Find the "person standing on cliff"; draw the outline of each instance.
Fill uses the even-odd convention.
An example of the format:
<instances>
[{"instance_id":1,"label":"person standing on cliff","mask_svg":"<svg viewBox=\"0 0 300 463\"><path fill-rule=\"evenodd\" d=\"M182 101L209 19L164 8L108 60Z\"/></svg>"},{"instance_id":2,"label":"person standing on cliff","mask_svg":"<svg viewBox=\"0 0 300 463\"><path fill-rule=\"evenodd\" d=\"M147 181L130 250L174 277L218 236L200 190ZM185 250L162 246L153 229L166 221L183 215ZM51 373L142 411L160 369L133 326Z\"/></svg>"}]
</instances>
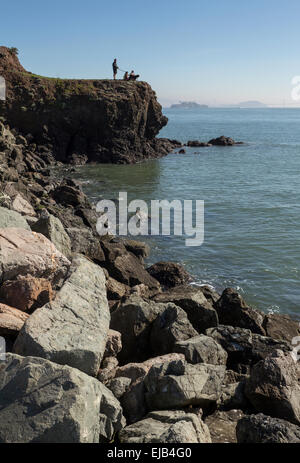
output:
<instances>
[{"instance_id":1,"label":"person standing on cliff","mask_svg":"<svg viewBox=\"0 0 300 463\"><path fill-rule=\"evenodd\" d=\"M112 66L113 68L113 79L115 80L116 78L118 69L119 69L117 65L117 59L114 59Z\"/></svg>"}]
</instances>

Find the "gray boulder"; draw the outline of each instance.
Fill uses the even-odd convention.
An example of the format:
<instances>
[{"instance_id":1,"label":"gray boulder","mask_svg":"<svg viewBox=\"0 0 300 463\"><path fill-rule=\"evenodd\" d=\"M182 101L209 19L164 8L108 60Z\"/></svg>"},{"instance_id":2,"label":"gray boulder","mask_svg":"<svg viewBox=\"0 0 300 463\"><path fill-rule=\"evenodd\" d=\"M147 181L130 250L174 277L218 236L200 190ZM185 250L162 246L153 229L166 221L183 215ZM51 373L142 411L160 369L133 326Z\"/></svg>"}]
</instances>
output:
<instances>
[{"instance_id":1,"label":"gray boulder","mask_svg":"<svg viewBox=\"0 0 300 463\"><path fill-rule=\"evenodd\" d=\"M52 242L61 253L68 257L71 255L71 241L69 236L65 230L61 222L58 218L54 216L49 214L45 214L40 217L38 221L34 223L31 227L32 230L45 236Z\"/></svg>"},{"instance_id":2,"label":"gray boulder","mask_svg":"<svg viewBox=\"0 0 300 463\"><path fill-rule=\"evenodd\" d=\"M218 325L220 326L206 330L206 335L211 337L222 346L228 354L228 359L227 364L228 368L243 373L249 373L250 367L266 357L277 349L281 349L287 352L291 349L288 344L283 341L277 341L270 338L252 333L250 330L237 327Z\"/></svg>"},{"instance_id":3,"label":"gray boulder","mask_svg":"<svg viewBox=\"0 0 300 463\"><path fill-rule=\"evenodd\" d=\"M19 213L15 211L2 207L0 207L0 229L3 228L19 228L23 229L30 230L30 228L25 218Z\"/></svg>"},{"instance_id":4,"label":"gray boulder","mask_svg":"<svg viewBox=\"0 0 300 463\"><path fill-rule=\"evenodd\" d=\"M185 285L173 288L166 292L157 295L153 298L157 302L165 303L169 302L173 303L185 311L189 320L198 333L205 333L205 330L218 325L218 317L217 313L214 309L211 302L206 299L201 288L195 286Z\"/></svg>"},{"instance_id":5,"label":"gray boulder","mask_svg":"<svg viewBox=\"0 0 300 463\"><path fill-rule=\"evenodd\" d=\"M210 434L208 428L203 422L200 417L195 414L182 411L173 411L162 411L149 413L146 418L125 428L119 432L119 438L121 443L176 443L180 444L189 443L211 443Z\"/></svg>"},{"instance_id":6,"label":"gray boulder","mask_svg":"<svg viewBox=\"0 0 300 463\"><path fill-rule=\"evenodd\" d=\"M132 295L118 308L111 314L111 323L110 328L121 333L122 337L122 349L118 356L118 358L121 364L125 364L131 362L141 362L152 356L150 345L150 335L151 325L158 315L166 307L162 304L157 304L151 301L146 302L139 296Z\"/></svg>"},{"instance_id":7,"label":"gray boulder","mask_svg":"<svg viewBox=\"0 0 300 463\"><path fill-rule=\"evenodd\" d=\"M287 421L270 417L262 414L252 415L245 416L238 422L236 431L238 443L266 443L270 444L279 443L300 443L300 427L290 423Z\"/></svg>"},{"instance_id":8,"label":"gray boulder","mask_svg":"<svg viewBox=\"0 0 300 463\"><path fill-rule=\"evenodd\" d=\"M274 353L255 365L252 369L250 378L246 383L246 395L251 403L257 411L273 417L284 419L298 425L300 424L300 369L299 364L295 363L290 353L285 354L281 351L275 351Z\"/></svg>"},{"instance_id":9,"label":"gray boulder","mask_svg":"<svg viewBox=\"0 0 300 463\"><path fill-rule=\"evenodd\" d=\"M158 315L151 328L150 341L152 351L154 355L161 355L173 352L175 342L180 341L184 341L193 337L198 334L189 321L186 314L182 309L171 303L165 305L165 309Z\"/></svg>"},{"instance_id":10,"label":"gray boulder","mask_svg":"<svg viewBox=\"0 0 300 463\"><path fill-rule=\"evenodd\" d=\"M30 355L45 358L54 362L71 366L91 375L96 376L105 351L110 319L110 315L106 296L105 277L102 269L82 256L78 256L73 261L69 276L58 293L54 301L47 304L33 313L23 327L14 345L14 352L21 355Z\"/></svg>"},{"instance_id":11,"label":"gray boulder","mask_svg":"<svg viewBox=\"0 0 300 463\"><path fill-rule=\"evenodd\" d=\"M220 299L215 303L215 307L218 313L220 324L249 329L251 332L262 335L266 335L264 328L263 329L264 314L246 304L244 300L238 292L231 288L224 289L224 291Z\"/></svg>"},{"instance_id":12,"label":"gray boulder","mask_svg":"<svg viewBox=\"0 0 300 463\"><path fill-rule=\"evenodd\" d=\"M160 410L184 407L190 405L196 405L202 408L207 409L218 401L221 394L221 388L225 373L225 366L221 365L209 365L205 364L191 365L179 360L180 361L158 365L154 365L150 370L144 380L146 402L149 410Z\"/></svg>"},{"instance_id":13,"label":"gray boulder","mask_svg":"<svg viewBox=\"0 0 300 463\"><path fill-rule=\"evenodd\" d=\"M0 364L0 443L96 443L109 441L125 424L120 404L108 389L97 380L88 376L76 369L56 364L41 358L28 357L24 358L13 354L7 354L6 361Z\"/></svg>"},{"instance_id":14,"label":"gray boulder","mask_svg":"<svg viewBox=\"0 0 300 463\"><path fill-rule=\"evenodd\" d=\"M70 264L69 260L58 251L52 242L42 235L31 231L18 228L2 228L0 231L0 260L1 264L0 273L0 281L13 280L21 275L28 275L39 278L47 278L52 284L57 285L62 283L66 277Z\"/></svg>"},{"instance_id":15,"label":"gray boulder","mask_svg":"<svg viewBox=\"0 0 300 463\"><path fill-rule=\"evenodd\" d=\"M226 351L212 338L208 336L202 335L197 336L183 341L179 341L174 344L173 351L175 352L184 354L187 362L193 364L203 363L217 365L226 365L228 355Z\"/></svg>"}]
</instances>

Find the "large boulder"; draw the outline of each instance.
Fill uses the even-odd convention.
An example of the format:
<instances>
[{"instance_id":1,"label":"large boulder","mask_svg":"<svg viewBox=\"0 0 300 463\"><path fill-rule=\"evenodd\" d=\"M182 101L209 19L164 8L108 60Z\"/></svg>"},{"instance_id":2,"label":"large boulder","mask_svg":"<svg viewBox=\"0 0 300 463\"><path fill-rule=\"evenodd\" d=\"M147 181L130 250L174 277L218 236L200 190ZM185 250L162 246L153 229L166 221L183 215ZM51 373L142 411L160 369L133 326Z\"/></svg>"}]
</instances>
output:
<instances>
[{"instance_id":1,"label":"large boulder","mask_svg":"<svg viewBox=\"0 0 300 463\"><path fill-rule=\"evenodd\" d=\"M0 229L7 228L19 228L27 230L31 230L25 218L19 213L15 211L11 210L8 209L4 207L0 207Z\"/></svg>"},{"instance_id":2,"label":"large boulder","mask_svg":"<svg viewBox=\"0 0 300 463\"><path fill-rule=\"evenodd\" d=\"M269 444L288 443L300 443L300 427L287 421L270 417L263 414L259 414L257 415L247 415L243 417L238 421L236 431L238 443L248 444L259 443Z\"/></svg>"},{"instance_id":3,"label":"large boulder","mask_svg":"<svg viewBox=\"0 0 300 463\"><path fill-rule=\"evenodd\" d=\"M141 362L151 357L150 334L152 324L160 312L164 310L165 306L162 304L157 304L152 301L147 302L138 296L132 295L118 308L111 314L111 329L115 330L121 333L123 347L118 356L120 363L125 364L131 362Z\"/></svg>"},{"instance_id":4,"label":"large boulder","mask_svg":"<svg viewBox=\"0 0 300 463\"><path fill-rule=\"evenodd\" d=\"M210 432L212 443L221 444L233 443L237 443L236 432L237 425L239 421L244 415L241 410L231 410L226 412L222 411L217 411L213 414L208 416L205 420L205 423L208 427Z\"/></svg>"},{"instance_id":5,"label":"large boulder","mask_svg":"<svg viewBox=\"0 0 300 463\"><path fill-rule=\"evenodd\" d=\"M105 265L111 277L129 286L134 286L144 284L152 290L157 292L159 290L160 286L159 282L150 276L143 266L138 257L134 254L128 251L123 243L119 242L111 242L103 240L102 243L102 247L106 258Z\"/></svg>"},{"instance_id":6,"label":"large boulder","mask_svg":"<svg viewBox=\"0 0 300 463\"><path fill-rule=\"evenodd\" d=\"M300 335L300 323L291 319L288 315L282 314L267 314L264 319L263 326L266 332L267 336L277 340L285 341L291 343L293 339Z\"/></svg>"},{"instance_id":7,"label":"large boulder","mask_svg":"<svg viewBox=\"0 0 300 463\"><path fill-rule=\"evenodd\" d=\"M35 232L40 233L48 238L56 247L59 251L67 257L71 255L71 241L69 236L65 230L60 220L56 217L52 215L45 212L44 214L42 213L38 221L33 224L30 228Z\"/></svg>"},{"instance_id":8,"label":"large boulder","mask_svg":"<svg viewBox=\"0 0 300 463\"><path fill-rule=\"evenodd\" d=\"M196 405L204 409L209 409L216 404L220 396L222 383L225 373L225 366L221 365L212 365L204 364L190 365L184 361L180 360L174 362L151 366L152 367L144 380L146 402L149 410L159 410L176 408L180 408L191 405Z\"/></svg>"},{"instance_id":9,"label":"large boulder","mask_svg":"<svg viewBox=\"0 0 300 463\"><path fill-rule=\"evenodd\" d=\"M69 260L58 251L53 244L43 235L19 228L2 228L0 231L0 260L1 264L0 275L0 281L12 280L21 275L30 275L37 278L46 278L55 284L61 283L65 278L69 268L70 264Z\"/></svg>"},{"instance_id":10,"label":"large boulder","mask_svg":"<svg viewBox=\"0 0 300 463\"><path fill-rule=\"evenodd\" d=\"M153 265L147 269L148 273L157 280L158 280L163 287L170 288L182 285L192 280L190 274L186 271L182 265L172 262L158 262Z\"/></svg>"},{"instance_id":11,"label":"large boulder","mask_svg":"<svg viewBox=\"0 0 300 463\"><path fill-rule=\"evenodd\" d=\"M165 309L158 315L151 328L150 341L151 348L154 355L161 355L173 352L174 344L178 341L184 341L190 339L198 334L189 321L186 314L182 309L171 303L165 305Z\"/></svg>"},{"instance_id":12,"label":"large boulder","mask_svg":"<svg viewBox=\"0 0 300 463\"><path fill-rule=\"evenodd\" d=\"M249 329L254 333L262 335L265 335L266 333L263 327L264 315L258 311L248 306L244 300L238 292L231 288L227 288L222 294L220 300L214 305L218 313L220 324Z\"/></svg>"},{"instance_id":13,"label":"large boulder","mask_svg":"<svg viewBox=\"0 0 300 463\"><path fill-rule=\"evenodd\" d=\"M119 432L119 438L120 442L129 444L136 443L176 443L180 444L189 443L211 443L210 434L208 428L203 422L200 417L195 414L179 410L163 411L153 412L149 414L142 420L125 428Z\"/></svg>"},{"instance_id":14,"label":"large boulder","mask_svg":"<svg viewBox=\"0 0 300 463\"><path fill-rule=\"evenodd\" d=\"M210 145L219 146L232 146L238 144L242 144L242 142L235 142L232 138L223 136L220 136L220 137L213 139L212 139L208 142Z\"/></svg>"},{"instance_id":15,"label":"large boulder","mask_svg":"<svg viewBox=\"0 0 300 463\"><path fill-rule=\"evenodd\" d=\"M102 264L105 262L105 256L100 243L99 236L98 238L94 236L92 230L88 228L82 228L70 227L65 229L71 240L71 249L74 254L80 253L86 256L96 262Z\"/></svg>"},{"instance_id":16,"label":"large boulder","mask_svg":"<svg viewBox=\"0 0 300 463\"><path fill-rule=\"evenodd\" d=\"M0 300L4 303L23 311L33 310L44 305L54 298L54 294L51 283L48 279L42 278L36 278L29 275L23 276L20 275L17 279L5 281L0 287Z\"/></svg>"},{"instance_id":17,"label":"large boulder","mask_svg":"<svg viewBox=\"0 0 300 463\"><path fill-rule=\"evenodd\" d=\"M184 285L173 288L166 292L159 294L154 297L154 301L164 303L171 302L183 309L186 313L189 320L198 333L205 333L205 330L218 325L218 316L212 305L204 295L201 287L199 287L188 285Z\"/></svg>"},{"instance_id":18,"label":"large boulder","mask_svg":"<svg viewBox=\"0 0 300 463\"><path fill-rule=\"evenodd\" d=\"M0 443L89 443L108 442L125 424L120 404L108 389L97 380L88 376L76 369L56 364L44 359L32 357L23 357L13 354L7 354L6 361L0 363Z\"/></svg>"},{"instance_id":19,"label":"large boulder","mask_svg":"<svg viewBox=\"0 0 300 463\"><path fill-rule=\"evenodd\" d=\"M270 338L252 333L250 330L236 327L219 325L220 326L206 330L206 334L212 338L221 345L228 355L228 359L227 364L228 368L241 373L247 373L250 367L264 358L277 349L282 349L286 352L290 350L290 346L286 343L274 340Z\"/></svg>"},{"instance_id":20,"label":"large boulder","mask_svg":"<svg viewBox=\"0 0 300 463\"><path fill-rule=\"evenodd\" d=\"M54 301L35 311L24 326L19 335L14 346L14 352L23 355L30 355L45 358L54 362L71 366L96 377L105 350L110 319L109 308L106 296L105 277L102 269L82 256L78 256L73 261L69 276L58 293Z\"/></svg>"},{"instance_id":21,"label":"large boulder","mask_svg":"<svg viewBox=\"0 0 300 463\"><path fill-rule=\"evenodd\" d=\"M291 422L298 425L300 424L300 369L299 364L295 363L290 353L284 353L281 351L275 351L274 353L255 365L252 369L250 378L246 383L246 387L245 392L250 402L257 411L276 418L280 418Z\"/></svg>"},{"instance_id":22,"label":"large boulder","mask_svg":"<svg viewBox=\"0 0 300 463\"><path fill-rule=\"evenodd\" d=\"M9 336L16 337L23 326L26 320L28 319L29 315L15 308L0 303L0 336Z\"/></svg>"},{"instance_id":23,"label":"large boulder","mask_svg":"<svg viewBox=\"0 0 300 463\"><path fill-rule=\"evenodd\" d=\"M222 348L220 344L216 342L213 338L203 335L199 335L188 340L178 341L174 344L173 351L175 352L184 354L187 362L193 364L203 363L217 365L226 365L228 355L226 351Z\"/></svg>"}]
</instances>

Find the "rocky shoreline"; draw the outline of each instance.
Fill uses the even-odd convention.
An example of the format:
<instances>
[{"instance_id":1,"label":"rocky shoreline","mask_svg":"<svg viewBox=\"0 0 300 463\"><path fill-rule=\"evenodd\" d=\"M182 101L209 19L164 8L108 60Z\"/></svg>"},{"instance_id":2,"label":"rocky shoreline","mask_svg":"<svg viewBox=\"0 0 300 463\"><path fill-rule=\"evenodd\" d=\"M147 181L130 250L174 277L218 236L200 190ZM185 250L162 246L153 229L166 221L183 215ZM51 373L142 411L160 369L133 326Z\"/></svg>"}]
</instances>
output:
<instances>
[{"instance_id":1,"label":"rocky shoreline","mask_svg":"<svg viewBox=\"0 0 300 463\"><path fill-rule=\"evenodd\" d=\"M97 213L77 182L69 178L55 179L50 168L62 160L53 147L38 142L38 134L25 133L18 111L18 101L12 95L12 113L6 111L0 122L0 335L6 342L6 356L2 352L0 363L0 443L20 442L203 443L217 442L264 443L300 443L300 366L292 357L292 340L300 334L298 322L285 315L263 313L249 306L235 290L228 288L220 295L207 286L190 286L190 276L180 264L162 261L146 269L144 261L150 251L146 243L112 237L99 237L96 231ZM137 156L126 158L131 145L121 149L114 138L116 162L132 162L138 160ZM79 162L84 153L71 149L65 162ZM166 143L170 149L176 142L156 142L152 132L150 145ZM154 152L149 148L143 158ZM141 137L137 144L147 142Z\"/></svg>"}]
</instances>

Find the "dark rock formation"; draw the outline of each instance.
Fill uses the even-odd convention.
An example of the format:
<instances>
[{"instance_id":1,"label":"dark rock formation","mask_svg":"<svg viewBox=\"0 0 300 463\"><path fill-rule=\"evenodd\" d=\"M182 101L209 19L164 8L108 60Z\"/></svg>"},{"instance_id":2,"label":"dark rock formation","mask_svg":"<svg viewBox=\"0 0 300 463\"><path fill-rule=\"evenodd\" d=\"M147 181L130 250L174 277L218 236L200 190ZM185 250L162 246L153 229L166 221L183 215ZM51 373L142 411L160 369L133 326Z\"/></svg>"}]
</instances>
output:
<instances>
[{"instance_id":1,"label":"dark rock formation","mask_svg":"<svg viewBox=\"0 0 300 463\"><path fill-rule=\"evenodd\" d=\"M243 142L237 142L235 141L231 138L223 136L220 136L220 137L213 139L208 142L210 145L221 146L230 146L243 144Z\"/></svg>"},{"instance_id":2,"label":"dark rock formation","mask_svg":"<svg viewBox=\"0 0 300 463\"><path fill-rule=\"evenodd\" d=\"M167 288L178 286L191 281L192 279L190 275L184 268L182 265L172 262L158 262L153 265L147 269L148 273L154 278L159 281L161 285Z\"/></svg>"},{"instance_id":3,"label":"dark rock formation","mask_svg":"<svg viewBox=\"0 0 300 463\"><path fill-rule=\"evenodd\" d=\"M277 443L300 443L300 427L281 419L272 418L262 414L256 415L248 415L243 417L238 421L236 429L237 439L238 443L265 443L272 444Z\"/></svg>"},{"instance_id":4,"label":"dark rock formation","mask_svg":"<svg viewBox=\"0 0 300 463\"><path fill-rule=\"evenodd\" d=\"M146 158L163 156L172 150L176 145L168 140L155 138L159 132L167 123L167 119L162 113L162 109L156 98L156 94L146 82L131 82L107 80L78 80L41 77L26 71L19 62L18 57L5 47L0 47L0 74L6 80L6 101L0 105L0 113L12 127L17 127L24 136L30 134L31 141L38 145L42 145L52 152L57 160L79 164L89 161L99 162L132 163Z\"/></svg>"}]
</instances>

